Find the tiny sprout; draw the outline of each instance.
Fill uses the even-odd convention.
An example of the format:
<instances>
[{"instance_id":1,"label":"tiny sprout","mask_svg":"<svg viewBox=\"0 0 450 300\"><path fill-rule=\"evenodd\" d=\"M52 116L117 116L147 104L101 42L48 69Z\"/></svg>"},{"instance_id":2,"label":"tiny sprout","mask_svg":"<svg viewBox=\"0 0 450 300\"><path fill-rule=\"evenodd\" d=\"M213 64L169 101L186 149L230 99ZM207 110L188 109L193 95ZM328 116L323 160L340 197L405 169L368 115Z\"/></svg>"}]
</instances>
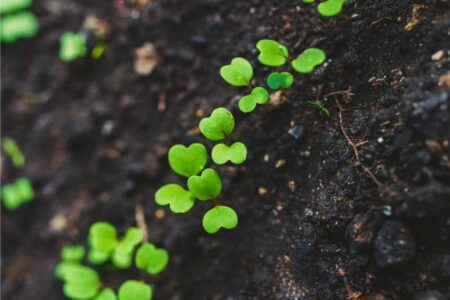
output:
<instances>
[{"instance_id":1,"label":"tiny sprout","mask_svg":"<svg viewBox=\"0 0 450 300\"><path fill-rule=\"evenodd\" d=\"M206 164L207 160L207 152L205 146L199 143L195 143L186 148L184 145L175 145L171 147L168 154L169 164L175 173L185 177L189 177L197 174L203 169Z\"/></svg>"},{"instance_id":2,"label":"tiny sprout","mask_svg":"<svg viewBox=\"0 0 450 300\"><path fill-rule=\"evenodd\" d=\"M206 232L212 234L217 232L220 228L231 229L235 228L238 224L238 217L236 213L231 207L218 205L210 210L204 215L203 220L203 226Z\"/></svg>"},{"instance_id":3,"label":"tiny sprout","mask_svg":"<svg viewBox=\"0 0 450 300\"><path fill-rule=\"evenodd\" d=\"M330 112L329 111L320 101L316 99L317 100L309 100L307 103L313 107L317 108L318 109L322 112L328 116L330 116Z\"/></svg>"},{"instance_id":4,"label":"tiny sprout","mask_svg":"<svg viewBox=\"0 0 450 300\"><path fill-rule=\"evenodd\" d=\"M3 186L1 190L1 194L3 202L5 208L9 210L14 210L26 203L30 201L34 198L34 191L30 181L26 178L22 177L22 178L17 179L14 183Z\"/></svg>"},{"instance_id":5,"label":"tiny sprout","mask_svg":"<svg viewBox=\"0 0 450 300\"><path fill-rule=\"evenodd\" d=\"M38 30L38 21L34 14L27 12L21 12L16 14L2 17L0 21L0 38L2 42L9 43L15 42L17 40L23 38L27 38L35 36Z\"/></svg>"},{"instance_id":6,"label":"tiny sprout","mask_svg":"<svg viewBox=\"0 0 450 300\"><path fill-rule=\"evenodd\" d=\"M27 8L32 4L32 0L3 0L1 1L0 2L0 13L2 14L6 14L20 10Z\"/></svg>"},{"instance_id":7,"label":"tiny sprout","mask_svg":"<svg viewBox=\"0 0 450 300\"><path fill-rule=\"evenodd\" d=\"M268 39L264 39L257 42L256 47L260 52L258 59L262 64L273 67L276 67L284 65L289 55L288 49L284 46L277 42L273 40Z\"/></svg>"},{"instance_id":8,"label":"tiny sprout","mask_svg":"<svg viewBox=\"0 0 450 300\"><path fill-rule=\"evenodd\" d=\"M347 0L328 0L324 2L323 2L318 5L318 11L320 15L327 17L334 16L340 13L344 4Z\"/></svg>"},{"instance_id":9,"label":"tiny sprout","mask_svg":"<svg viewBox=\"0 0 450 300\"><path fill-rule=\"evenodd\" d=\"M195 198L191 192L186 190L182 187L176 184L167 184L158 189L155 195L155 202L159 205L163 206L165 205L169 205L170 210L175 213L184 213L188 211L192 208L195 203Z\"/></svg>"},{"instance_id":10,"label":"tiny sprout","mask_svg":"<svg viewBox=\"0 0 450 300\"><path fill-rule=\"evenodd\" d=\"M204 170L200 176L193 176L189 178L187 184L190 191L195 197L202 201L214 199L220 194L222 186L221 179L218 173L213 169L208 168Z\"/></svg>"},{"instance_id":11,"label":"tiny sprout","mask_svg":"<svg viewBox=\"0 0 450 300\"><path fill-rule=\"evenodd\" d=\"M247 113L252 112L255 108L257 104L264 104L268 102L269 98L269 94L267 90L265 88L261 87L256 87L252 89L251 93L241 98L239 102L239 107L242 112Z\"/></svg>"},{"instance_id":12,"label":"tiny sprout","mask_svg":"<svg viewBox=\"0 0 450 300\"><path fill-rule=\"evenodd\" d=\"M2 147L6 154L7 153L10 157L12 162L15 167L22 167L24 166L26 161L25 157L20 149L13 139L7 137L2 139Z\"/></svg>"},{"instance_id":13,"label":"tiny sprout","mask_svg":"<svg viewBox=\"0 0 450 300\"><path fill-rule=\"evenodd\" d=\"M309 48L304 51L293 61L292 62L292 66L297 72L302 73L309 73L313 71L316 66L324 62L324 61L326 57L324 51L320 49L316 48Z\"/></svg>"},{"instance_id":14,"label":"tiny sprout","mask_svg":"<svg viewBox=\"0 0 450 300\"><path fill-rule=\"evenodd\" d=\"M316 0L303 0L304 3L312 3Z\"/></svg>"},{"instance_id":15,"label":"tiny sprout","mask_svg":"<svg viewBox=\"0 0 450 300\"><path fill-rule=\"evenodd\" d=\"M136 246L143 241L143 235L140 229L134 227L130 227L127 231L124 238L118 243L115 249L112 259L113 264L118 268L122 269L129 268L132 263L132 258L133 252Z\"/></svg>"},{"instance_id":16,"label":"tiny sprout","mask_svg":"<svg viewBox=\"0 0 450 300\"><path fill-rule=\"evenodd\" d=\"M118 291L119 300L151 300L152 298L152 290L150 286L142 282L135 280L126 280L120 287Z\"/></svg>"},{"instance_id":17,"label":"tiny sprout","mask_svg":"<svg viewBox=\"0 0 450 300\"><path fill-rule=\"evenodd\" d=\"M220 74L224 80L228 83L233 86L248 86L253 75L253 70L252 66L246 59L239 57L232 59L231 64L221 67Z\"/></svg>"},{"instance_id":18,"label":"tiny sprout","mask_svg":"<svg viewBox=\"0 0 450 300\"><path fill-rule=\"evenodd\" d=\"M169 256L168 252L164 249L160 249L156 248L153 244L149 243L145 243L139 248L136 254L135 260L135 264L138 269L144 270L150 274L155 275L159 274L161 272L165 269L167 265L169 260Z\"/></svg>"},{"instance_id":19,"label":"tiny sprout","mask_svg":"<svg viewBox=\"0 0 450 300\"><path fill-rule=\"evenodd\" d=\"M61 252L61 258L65 261L75 262L78 263L82 261L85 255L85 251L83 246L79 245L75 245L71 246L64 246Z\"/></svg>"},{"instance_id":20,"label":"tiny sprout","mask_svg":"<svg viewBox=\"0 0 450 300\"><path fill-rule=\"evenodd\" d=\"M117 300L117 297L115 292L110 288L105 288L92 300Z\"/></svg>"},{"instance_id":21,"label":"tiny sprout","mask_svg":"<svg viewBox=\"0 0 450 300\"><path fill-rule=\"evenodd\" d=\"M90 299L94 297L98 292L100 288L100 280L98 275L96 271L88 267L80 265L73 265L70 267L65 269L65 273L63 277L64 282L63 291L66 297L79 300Z\"/></svg>"},{"instance_id":22,"label":"tiny sprout","mask_svg":"<svg viewBox=\"0 0 450 300\"><path fill-rule=\"evenodd\" d=\"M86 56L87 53L86 38L83 34L69 32L65 32L60 38L60 48L59 55L61 59L66 62L72 61L78 58Z\"/></svg>"},{"instance_id":23,"label":"tiny sprout","mask_svg":"<svg viewBox=\"0 0 450 300\"><path fill-rule=\"evenodd\" d=\"M291 73L287 72L280 72L282 73L276 72L274 72L269 75L267 79L267 83L270 88L274 90L281 88L287 88L291 87L294 81L294 78Z\"/></svg>"},{"instance_id":24,"label":"tiny sprout","mask_svg":"<svg viewBox=\"0 0 450 300\"><path fill-rule=\"evenodd\" d=\"M227 108L220 107L213 111L210 117L204 118L201 120L199 126L200 130L205 137L212 141L218 141L227 138L232 132L234 128L235 124L234 118L231 112Z\"/></svg>"},{"instance_id":25,"label":"tiny sprout","mask_svg":"<svg viewBox=\"0 0 450 300\"><path fill-rule=\"evenodd\" d=\"M224 164L228 161L230 161L234 164L239 164L243 163L246 159L247 155L247 150L246 145L240 142L236 142L229 146L222 144L218 144L213 147L211 155L213 162L220 165Z\"/></svg>"}]
</instances>

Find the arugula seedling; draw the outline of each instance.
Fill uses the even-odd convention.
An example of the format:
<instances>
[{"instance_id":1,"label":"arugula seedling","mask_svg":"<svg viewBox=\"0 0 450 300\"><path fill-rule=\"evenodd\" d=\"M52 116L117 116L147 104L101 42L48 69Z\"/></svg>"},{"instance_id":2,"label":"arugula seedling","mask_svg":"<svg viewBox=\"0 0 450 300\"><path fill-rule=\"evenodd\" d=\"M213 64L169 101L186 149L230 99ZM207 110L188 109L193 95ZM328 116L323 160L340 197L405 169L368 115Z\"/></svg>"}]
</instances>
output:
<instances>
[{"instance_id":1,"label":"arugula seedling","mask_svg":"<svg viewBox=\"0 0 450 300\"><path fill-rule=\"evenodd\" d=\"M235 57L231 62L231 64L221 67L220 72L221 77L228 83L233 86L249 86L251 78L253 77L253 69L251 64L245 59L241 57Z\"/></svg>"},{"instance_id":2,"label":"arugula seedling","mask_svg":"<svg viewBox=\"0 0 450 300\"><path fill-rule=\"evenodd\" d=\"M273 40L268 39L264 39L257 42L256 47L260 52L258 59L262 64L273 67L276 67L284 65L286 61L289 56L289 53L287 48L281 44Z\"/></svg>"},{"instance_id":3,"label":"arugula seedling","mask_svg":"<svg viewBox=\"0 0 450 300\"><path fill-rule=\"evenodd\" d=\"M20 149L13 139L6 137L2 139L2 147L5 152L9 155L14 166L20 168L24 166L26 161L25 157Z\"/></svg>"},{"instance_id":4,"label":"arugula seedling","mask_svg":"<svg viewBox=\"0 0 450 300\"><path fill-rule=\"evenodd\" d=\"M112 259L113 264L118 268L122 269L129 268L132 263L132 258L133 252L136 246L143 241L143 235L140 229L134 227L130 227L126 232L125 237L121 240L120 240L115 249Z\"/></svg>"},{"instance_id":5,"label":"arugula seedling","mask_svg":"<svg viewBox=\"0 0 450 300\"><path fill-rule=\"evenodd\" d=\"M163 186L158 189L155 195L155 202L159 205L163 206L165 205L169 205L170 210L175 213L184 213L188 211L192 208L195 203L195 198L191 192L186 190L182 187L176 184L168 184Z\"/></svg>"},{"instance_id":6,"label":"arugula seedling","mask_svg":"<svg viewBox=\"0 0 450 300\"><path fill-rule=\"evenodd\" d=\"M151 300L152 298L152 290L150 286L142 282L135 280L126 280L120 287L118 292L119 300Z\"/></svg>"},{"instance_id":7,"label":"arugula seedling","mask_svg":"<svg viewBox=\"0 0 450 300\"><path fill-rule=\"evenodd\" d=\"M274 90L276 90L280 88L290 88L294 82L294 78L291 73L287 72L280 72L282 73L276 72L274 72L269 75L267 79L267 83L270 88Z\"/></svg>"},{"instance_id":8,"label":"arugula seedling","mask_svg":"<svg viewBox=\"0 0 450 300\"><path fill-rule=\"evenodd\" d=\"M269 98L269 94L267 90L265 88L261 87L256 87L254 88L253 88L250 94L248 94L241 98L238 105L240 110L245 113L247 113L252 112L255 108L257 104L264 104L268 102Z\"/></svg>"},{"instance_id":9,"label":"arugula seedling","mask_svg":"<svg viewBox=\"0 0 450 300\"><path fill-rule=\"evenodd\" d=\"M79 266L85 255L84 248L80 245L75 245L73 246L66 246L62 248L61 255L61 260L56 266L54 270L54 274L56 278L63 280L69 269L73 266Z\"/></svg>"},{"instance_id":10,"label":"arugula seedling","mask_svg":"<svg viewBox=\"0 0 450 300\"><path fill-rule=\"evenodd\" d=\"M323 2L318 5L318 11L320 15L327 17L334 16L340 13L344 4L347 0L328 0L324 2Z\"/></svg>"},{"instance_id":11,"label":"arugula seedling","mask_svg":"<svg viewBox=\"0 0 450 300\"><path fill-rule=\"evenodd\" d=\"M1 189L1 194L3 202L4 207L9 210L14 210L26 203L31 201L34 197L34 191L31 182L26 178L22 177L22 178L17 179L14 183L5 185Z\"/></svg>"},{"instance_id":12,"label":"arugula seedling","mask_svg":"<svg viewBox=\"0 0 450 300\"><path fill-rule=\"evenodd\" d=\"M63 289L64 295L70 299L82 300L87 299L92 299L98 292L101 286L99 277L96 271L88 267L80 265L73 265L65 269L65 272L62 278L64 281Z\"/></svg>"},{"instance_id":13,"label":"arugula seedling","mask_svg":"<svg viewBox=\"0 0 450 300\"><path fill-rule=\"evenodd\" d=\"M110 288L105 288L93 299L96 300L117 300L117 297L115 292Z\"/></svg>"},{"instance_id":14,"label":"arugula seedling","mask_svg":"<svg viewBox=\"0 0 450 300\"><path fill-rule=\"evenodd\" d=\"M86 56L88 51L86 44L86 38L83 34L70 32L65 32L60 38L60 48L59 55L60 59L66 62L72 61L78 58Z\"/></svg>"},{"instance_id":15,"label":"arugula seedling","mask_svg":"<svg viewBox=\"0 0 450 300\"><path fill-rule=\"evenodd\" d=\"M203 226L206 232L212 234L217 232L220 228L231 229L235 228L238 224L238 217L235 211L231 208L227 206L218 205L210 210L204 215L203 220Z\"/></svg>"},{"instance_id":16,"label":"arugula seedling","mask_svg":"<svg viewBox=\"0 0 450 300\"><path fill-rule=\"evenodd\" d=\"M183 145L175 145L170 148L168 155L169 164L173 170L177 174L185 177L189 177L197 174L203 169L206 164L207 160L207 153L206 149L204 145L199 143L194 143L187 147Z\"/></svg>"},{"instance_id":17,"label":"arugula seedling","mask_svg":"<svg viewBox=\"0 0 450 300\"><path fill-rule=\"evenodd\" d=\"M0 13L3 14L7 14L20 10L27 8L32 4L32 0L3 0L1 1L0 2Z\"/></svg>"},{"instance_id":18,"label":"arugula seedling","mask_svg":"<svg viewBox=\"0 0 450 300\"><path fill-rule=\"evenodd\" d=\"M200 121L199 126L201 133L207 138L212 141L217 141L228 138L232 132L234 128L235 124L234 118L231 112L225 108L221 107L216 109L212 112L210 117L204 118Z\"/></svg>"},{"instance_id":19,"label":"arugula seedling","mask_svg":"<svg viewBox=\"0 0 450 300\"><path fill-rule=\"evenodd\" d=\"M188 180L187 184L190 192L198 199L203 201L208 200L214 199L219 195L221 191L222 185L221 179L219 175L214 169L209 168L204 170L200 176L191 176Z\"/></svg>"},{"instance_id":20,"label":"arugula seedling","mask_svg":"<svg viewBox=\"0 0 450 300\"><path fill-rule=\"evenodd\" d=\"M316 99L317 100L309 100L307 103L313 107L317 108L318 109L322 112L328 116L330 116L330 112L329 111L320 101Z\"/></svg>"},{"instance_id":21,"label":"arugula seedling","mask_svg":"<svg viewBox=\"0 0 450 300\"><path fill-rule=\"evenodd\" d=\"M220 165L224 164L230 160L233 164L242 164L246 160L247 154L247 150L246 145L240 142L236 142L229 146L222 144L218 144L213 147L211 155L212 159L215 163Z\"/></svg>"},{"instance_id":22,"label":"arugula seedling","mask_svg":"<svg viewBox=\"0 0 450 300\"><path fill-rule=\"evenodd\" d=\"M309 73L313 71L315 67L323 63L324 62L326 57L324 51L320 49L316 48L308 48L299 55L296 59L292 61L292 66L297 72L305 74L305 73Z\"/></svg>"},{"instance_id":23,"label":"arugula seedling","mask_svg":"<svg viewBox=\"0 0 450 300\"><path fill-rule=\"evenodd\" d=\"M16 14L4 16L3 15L0 21L0 38L2 42L9 43L15 42L17 40L23 38L29 38L35 36L38 30L38 21L34 14L27 12L21 12Z\"/></svg>"},{"instance_id":24,"label":"arugula seedling","mask_svg":"<svg viewBox=\"0 0 450 300\"><path fill-rule=\"evenodd\" d=\"M163 271L166 267L169 261L169 256L168 252L164 249L158 248L153 244L149 243L145 243L139 248L136 254L135 260L135 264L138 269L144 270L150 274L156 275Z\"/></svg>"}]
</instances>

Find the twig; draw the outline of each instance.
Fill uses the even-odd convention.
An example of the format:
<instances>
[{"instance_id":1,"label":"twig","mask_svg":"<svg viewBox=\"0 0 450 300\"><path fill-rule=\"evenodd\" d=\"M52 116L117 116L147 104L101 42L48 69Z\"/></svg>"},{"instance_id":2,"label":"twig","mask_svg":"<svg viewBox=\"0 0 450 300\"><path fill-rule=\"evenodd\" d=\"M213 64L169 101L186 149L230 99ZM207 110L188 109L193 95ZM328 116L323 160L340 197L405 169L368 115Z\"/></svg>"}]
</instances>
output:
<instances>
[{"instance_id":1,"label":"twig","mask_svg":"<svg viewBox=\"0 0 450 300\"><path fill-rule=\"evenodd\" d=\"M144 242L148 242L148 232L146 223L145 218L144 210L142 206L141 205L137 205L135 208L135 218L138 228L142 231L143 235L143 240Z\"/></svg>"}]
</instances>

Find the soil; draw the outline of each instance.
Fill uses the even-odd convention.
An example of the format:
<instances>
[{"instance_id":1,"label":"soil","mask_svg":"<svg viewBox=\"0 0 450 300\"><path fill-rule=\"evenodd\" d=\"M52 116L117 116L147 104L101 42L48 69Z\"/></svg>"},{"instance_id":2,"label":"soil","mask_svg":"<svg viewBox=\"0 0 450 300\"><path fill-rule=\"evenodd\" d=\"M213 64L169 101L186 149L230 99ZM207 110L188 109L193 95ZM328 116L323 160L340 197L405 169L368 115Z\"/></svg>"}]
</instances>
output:
<instances>
[{"instance_id":1,"label":"soil","mask_svg":"<svg viewBox=\"0 0 450 300\"><path fill-rule=\"evenodd\" d=\"M2 135L14 138L28 158L25 169L14 169L7 157L3 155L1 176L4 184L24 175L32 180L37 198L14 212L1 210L2 299L64 299L60 283L52 276L62 245L77 243L85 244L89 225L100 220L112 222L121 232L135 224L136 207L143 207L150 240L171 252L169 268L161 275L145 278L154 288L154 299L362 299L366 300L415 299L450 299L450 37L450 4L447 0L348 1L339 17L320 18L314 6L295 1L151 0L79 1L36 0L32 8L39 18L40 29L37 37L2 46ZM183 182L168 168L166 152L173 143L205 142L196 129L199 120L220 105L232 109L238 122L233 138L245 142L249 150L248 162L238 167L219 167L223 180L223 201L238 211L239 227L210 236L201 228L201 218L210 205L201 202L186 215L175 215L154 203L153 196L157 188L168 181ZM272 98L271 103L246 116L236 110L236 102L246 91L230 87L218 76L218 70L235 56L247 57L255 67L258 82L262 82L270 70L258 64L255 43L262 38L274 38L288 47L294 56L308 47L319 47L327 53L327 62L310 75L297 77L293 88ZM106 56L98 60L82 59L72 63L62 63L58 57L58 38L64 31L78 31L90 14L105 22L109 28ZM159 62L150 76L139 76L133 69L136 49L149 42L156 47ZM107 267L98 269L105 283L116 288L125 279L143 276L133 272L111 272ZM330 111L330 117L306 103L317 96Z\"/></svg>"}]
</instances>

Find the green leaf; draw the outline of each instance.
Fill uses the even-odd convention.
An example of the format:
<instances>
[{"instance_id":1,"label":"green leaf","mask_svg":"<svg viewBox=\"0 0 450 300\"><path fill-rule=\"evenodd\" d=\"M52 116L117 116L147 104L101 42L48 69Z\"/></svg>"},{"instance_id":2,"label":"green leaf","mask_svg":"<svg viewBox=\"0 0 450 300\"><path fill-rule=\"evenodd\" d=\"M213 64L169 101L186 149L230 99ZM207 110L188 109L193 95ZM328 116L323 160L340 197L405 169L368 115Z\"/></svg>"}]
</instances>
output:
<instances>
[{"instance_id":1,"label":"green leaf","mask_svg":"<svg viewBox=\"0 0 450 300\"><path fill-rule=\"evenodd\" d=\"M20 177L22 178L17 179L15 183L15 187L22 200L22 203L28 202L32 200L34 197L34 191L31 183L30 180L24 177Z\"/></svg>"},{"instance_id":2,"label":"green leaf","mask_svg":"<svg viewBox=\"0 0 450 300\"><path fill-rule=\"evenodd\" d=\"M110 258L112 254L112 252L102 252L91 248L88 253L88 261L93 264L96 265L102 264L108 261Z\"/></svg>"},{"instance_id":3,"label":"green leaf","mask_svg":"<svg viewBox=\"0 0 450 300\"><path fill-rule=\"evenodd\" d=\"M120 240L116 247L115 251L117 252L128 253L132 252L137 245L143 240L143 236L142 232L139 228L133 227L131 227L127 229L125 236L122 240Z\"/></svg>"},{"instance_id":4,"label":"green leaf","mask_svg":"<svg viewBox=\"0 0 450 300\"><path fill-rule=\"evenodd\" d=\"M71 246L64 246L61 252L61 256L64 261L77 262L79 263L83 259L85 254L85 250L83 246L79 245L75 245Z\"/></svg>"},{"instance_id":5,"label":"green leaf","mask_svg":"<svg viewBox=\"0 0 450 300\"><path fill-rule=\"evenodd\" d=\"M309 48L304 51L293 61L292 60L292 65L295 70L300 73L309 73L313 71L316 66L322 64L325 60L326 57L324 52L320 49L316 48Z\"/></svg>"},{"instance_id":6,"label":"green leaf","mask_svg":"<svg viewBox=\"0 0 450 300\"><path fill-rule=\"evenodd\" d=\"M109 223L105 222L97 222L90 226L88 240L91 247L97 251L100 252L108 253L114 250L118 242L117 232L114 226Z\"/></svg>"},{"instance_id":7,"label":"green leaf","mask_svg":"<svg viewBox=\"0 0 450 300\"><path fill-rule=\"evenodd\" d=\"M15 141L10 138L7 138L7 137L2 139L2 147L5 152L9 155L14 166L20 168L24 166L26 161L25 157L19 147L15 142ZM5 1L0 1L1 4Z\"/></svg>"},{"instance_id":8,"label":"green leaf","mask_svg":"<svg viewBox=\"0 0 450 300\"><path fill-rule=\"evenodd\" d=\"M222 206L218 205L210 210L204 215L203 220L203 226L206 232L211 234L217 232L220 228L231 229L235 228L238 224L238 218L236 212L231 208L226 206Z\"/></svg>"},{"instance_id":9,"label":"green leaf","mask_svg":"<svg viewBox=\"0 0 450 300\"><path fill-rule=\"evenodd\" d=\"M288 49L281 44L273 40L268 39L264 39L259 41L256 45L257 48L260 52L258 58L261 63L268 66L276 67L284 65L289 55Z\"/></svg>"},{"instance_id":10,"label":"green leaf","mask_svg":"<svg viewBox=\"0 0 450 300\"><path fill-rule=\"evenodd\" d=\"M142 282L134 280L126 280L120 287L118 292L119 298L119 300L151 300L152 298L152 290L150 286Z\"/></svg>"},{"instance_id":11,"label":"green leaf","mask_svg":"<svg viewBox=\"0 0 450 300\"><path fill-rule=\"evenodd\" d=\"M132 264L132 253L128 252L124 252L116 251L113 254L112 259L111 259L114 266L119 269L125 269L129 268Z\"/></svg>"},{"instance_id":12,"label":"green leaf","mask_svg":"<svg viewBox=\"0 0 450 300\"><path fill-rule=\"evenodd\" d=\"M187 147L179 144L171 147L168 154L169 163L174 172L182 176L187 177L198 174L202 170L206 164L207 160L207 152L205 146L199 143L194 143Z\"/></svg>"},{"instance_id":13,"label":"green leaf","mask_svg":"<svg viewBox=\"0 0 450 300\"><path fill-rule=\"evenodd\" d=\"M234 128L235 124L234 118L232 114L228 109L221 107L213 111L210 117L204 118L200 121L199 128L203 135L210 140L214 141L218 141L227 138L232 132Z\"/></svg>"},{"instance_id":14,"label":"green leaf","mask_svg":"<svg viewBox=\"0 0 450 300\"><path fill-rule=\"evenodd\" d=\"M176 184L167 184L158 189L155 195L155 202L160 205L169 205L171 211L175 213L184 213L190 210L193 206L195 202L195 198L190 191L185 190L184 188Z\"/></svg>"},{"instance_id":15,"label":"green leaf","mask_svg":"<svg viewBox=\"0 0 450 300\"><path fill-rule=\"evenodd\" d=\"M86 299L90 299L95 296L100 288L100 284L99 277L96 271L90 268L84 266L78 265L79 266L74 266L66 270L66 273L64 277L65 283L63 287L63 291L66 296L71 299L78 299L82 300Z\"/></svg>"},{"instance_id":16,"label":"green leaf","mask_svg":"<svg viewBox=\"0 0 450 300\"><path fill-rule=\"evenodd\" d=\"M69 273L71 268L76 268L81 265L80 264L76 262L66 261L60 261L55 267L54 271L54 275L57 279L64 280L67 273L68 274Z\"/></svg>"},{"instance_id":17,"label":"green leaf","mask_svg":"<svg viewBox=\"0 0 450 300\"><path fill-rule=\"evenodd\" d=\"M303 0L304 3L312 3L316 0Z\"/></svg>"},{"instance_id":18,"label":"green leaf","mask_svg":"<svg viewBox=\"0 0 450 300\"><path fill-rule=\"evenodd\" d=\"M247 149L244 143L238 142L234 142L230 147L224 144L218 144L213 147L212 152L212 159L215 163L220 165L224 164L230 160L233 164L239 164L243 163L246 159L247 155Z\"/></svg>"},{"instance_id":19,"label":"green leaf","mask_svg":"<svg viewBox=\"0 0 450 300\"><path fill-rule=\"evenodd\" d=\"M190 191L195 197L202 201L207 200L214 199L220 194L222 186L221 179L218 173L213 169L209 168L204 170L200 176L193 176L189 178L187 184Z\"/></svg>"},{"instance_id":20,"label":"green leaf","mask_svg":"<svg viewBox=\"0 0 450 300\"><path fill-rule=\"evenodd\" d=\"M15 42L17 40L23 38L28 38L33 37L37 34L39 25L38 26L38 21L35 15L29 12L20 12L12 15L2 16L0 20L0 38L2 42L9 43Z\"/></svg>"},{"instance_id":21,"label":"green leaf","mask_svg":"<svg viewBox=\"0 0 450 300\"><path fill-rule=\"evenodd\" d=\"M7 14L16 11L24 9L28 7L32 4L32 0L4 0L0 1L0 13L3 14Z\"/></svg>"},{"instance_id":22,"label":"green leaf","mask_svg":"<svg viewBox=\"0 0 450 300\"><path fill-rule=\"evenodd\" d=\"M324 2L323 2L318 5L318 11L320 15L327 17L334 16L340 13L344 4L347 0L328 0Z\"/></svg>"},{"instance_id":23,"label":"green leaf","mask_svg":"<svg viewBox=\"0 0 450 300\"><path fill-rule=\"evenodd\" d=\"M248 86L253 75L253 69L251 64L245 59L241 57L235 57L231 62L231 64L221 67L220 74L224 80L228 83L233 86Z\"/></svg>"},{"instance_id":24,"label":"green leaf","mask_svg":"<svg viewBox=\"0 0 450 300\"><path fill-rule=\"evenodd\" d=\"M117 297L114 291L110 288L105 288L93 299L96 300L117 300Z\"/></svg>"},{"instance_id":25,"label":"green leaf","mask_svg":"<svg viewBox=\"0 0 450 300\"><path fill-rule=\"evenodd\" d=\"M60 38L60 48L59 55L60 59L66 62L75 60L77 58L86 56L87 52L86 39L84 35L76 33L69 32L65 32Z\"/></svg>"},{"instance_id":26,"label":"green leaf","mask_svg":"<svg viewBox=\"0 0 450 300\"><path fill-rule=\"evenodd\" d=\"M4 186L3 186L1 190L2 199L4 207L9 210L14 210L21 206L22 204L22 200L20 194L18 193L16 188L14 184L8 184Z\"/></svg>"},{"instance_id":27,"label":"green leaf","mask_svg":"<svg viewBox=\"0 0 450 300\"><path fill-rule=\"evenodd\" d=\"M141 246L138 250L135 259L135 263L137 268L144 270L153 275L158 274L164 270L168 264L169 258L168 252L164 249L157 249L154 245L150 243L146 243Z\"/></svg>"},{"instance_id":28,"label":"green leaf","mask_svg":"<svg viewBox=\"0 0 450 300\"><path fill-rule=\"evenodd\" d=\"M330 116L330 113L328 109L317 99L313 100L310 100L306 102L313 107L314 107L318 109L322 112L328 116Z\"/></svg>"},{"instance_id":29,"label":"green leaf","mask_svg":"<svg viewBox=\"0 0 450 300\"><path fill-rule=\"evenodd\" d=\"M252 89L251 94L249 94L240 99L239 103L239 107L242 112L247 113L252 112L255 108L257 103L258 104L263 104L267 103L269 99L269 95L268 91L264 88L260 87L256 87Z\"/></svg>"},{"instance_id":30,"label":"green leaf","mask_svg":"<svg viewBox=\"0 0 450 300\"><path fill-rule=\"evenodd\" d=\"M276 72L274 72L269 75L267 79L267 83L270 88L275 90L281 88L287 88L291 87L294 81L294 78L291 73L287 72L280 72L282 73Z\"/></svg>"}]
</instances>

